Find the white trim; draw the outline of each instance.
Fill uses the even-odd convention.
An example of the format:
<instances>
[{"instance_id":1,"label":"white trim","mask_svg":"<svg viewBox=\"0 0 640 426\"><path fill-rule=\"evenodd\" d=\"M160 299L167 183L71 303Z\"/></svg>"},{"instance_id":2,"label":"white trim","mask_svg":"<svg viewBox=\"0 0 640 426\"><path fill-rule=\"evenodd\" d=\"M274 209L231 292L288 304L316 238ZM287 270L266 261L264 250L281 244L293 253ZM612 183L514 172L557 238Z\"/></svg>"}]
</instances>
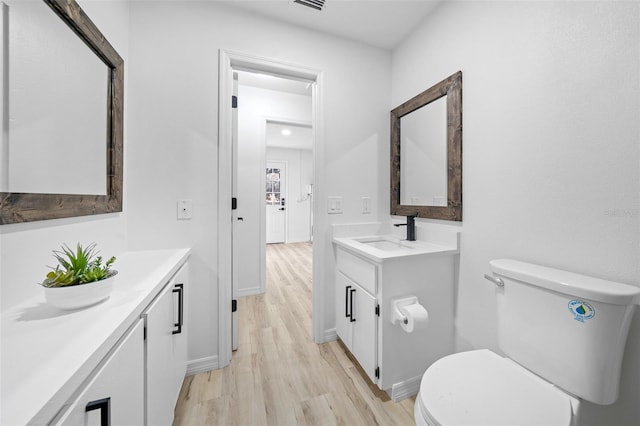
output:
<instances>
[{"instance_id":1,"label":"white trim","mask_svg":"<svg viewBox=\"0 0 640 426\"><path fill-rule=\"evenodd\" d=\"M314 185L316 200L322 200L324 196L324 126L323 75L321 71L246 54L220 49L219 61L218 174L218 310L218 363L221 368L229 364L231 357L231 282L232 276L231 253L231 166L232 162L231 151L232 130L230 101L233 91L233 70L250 70L271 73L285 77L314 81L312 92L312 117L314 141ZM325 342L325 312L324 275L326 242L324 237L327 229L327 220L320 207L323 203L317 202L314 206L314 226L313 257L312 325L313 340L318 343Z\"/></svg>"},{"instance_id":2,"label":"white trim","mask_svg":"<svg viewBox=\"0 0 640 426\"><path fill-rule=\"evenodd\" d=\"M337 340L338 338L336 328L331 328L333 329L328 329L324 331L324 342L328 342Z\"/></svg>"},{"instance_id":3,"label":"white trim","mask_svg":"<svg viewBox=\"0 0 640 426\"><path fill-rule=\"evenodd\" d=\"M232 238L232 217L231 204L232 190L231 186L232 162L232 109L230 104L233 93L233 73L230 56L225 51L219 50L219 75L218 136L218 192L217 196L218 210L218 222L217 226L218 238L217 262L218 282L218 365L223 368L230 363L232 347L231 336L231 307L229 301L231 300L232 264L231 244Z\"/></svg>"},{"instance_id":4,"label":"white trim","mask_svg":"<svg viewBox=\"0 0 640 426\"><path fill-rule=\"evenodd\" d=\"M392 385L391 392L391 397L394 402L398 402L415 395L419 392L422 376L417 376L398 383Z\"/></svg>"},{"instance_id":5,"label":"white trim","mask_svg":"<svg viewBox=\"0 0 640 426\"><path fill-rule=\"evenodd\" d=\"M302 126L312 128L313 124L311 121L286 118L275 116L264 116L265 124L282 124L289 125ZM266 136L265 139L266 141Z\"/></svg>"},{"instance_id":6,"label":"white trim","mask_svg":"<svg viewBox=\"0 0 640 426\"><path fill-rule=\"evenodd\" d=\"M257 295L264 293L265 291L261 286L257 286L255 287L248 288L242 289L238 289L237 292L237 297L243 297Z\"/></svg>"},{"instance_id":7,"label":"white trim","mask_svg":"<svg viewBox=\"0 0 640 426\"><path fill-rule=\"evenodd\" d=\"M217 369L219 369L218 356L212 356L210 357L202 358L190 361L187 364L187 368L185 376L189 376Z\"/></svg>"},{"instance_id":8,"label":"white trim","mask_svg":"<svg viewBox=\"0 0 640 426\"><path fill-rule=\"evenodd\" d=\"M329 229L328 219L323 208L324 203L319 200L325 200L325 151L324 98L324 74L318 71L312 89L312 116L314 141L313 146L314 168L314 177L313 230L312 240L313 248L313 266L312 309L313 316L312 321L312 335L315 343L324 343L325 315L325 289L326 285L324 272L326 267L325 256L327 251L331 249L331 243L327 243L326 235L330 234Z\"/></svg>"}]
</instances>

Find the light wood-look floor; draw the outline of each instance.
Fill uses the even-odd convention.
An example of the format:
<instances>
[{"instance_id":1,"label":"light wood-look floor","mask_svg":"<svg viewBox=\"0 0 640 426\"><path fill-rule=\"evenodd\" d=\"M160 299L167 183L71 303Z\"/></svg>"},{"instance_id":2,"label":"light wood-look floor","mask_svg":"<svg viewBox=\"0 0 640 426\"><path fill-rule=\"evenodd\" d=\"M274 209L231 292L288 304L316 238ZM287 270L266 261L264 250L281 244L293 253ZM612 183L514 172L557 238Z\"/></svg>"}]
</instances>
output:
<instances>
[{"instance_id":1,"label":"light wood-look floor","mask_svg":"<svg viewBox=\"0 0 640 426\"><path fill-rule=\"evenodd\" d=\"M269 245L267 251L267 292L262 295L240 298L239 303L239 348L233 355L230 365L222 369L187 377L184 382L176 409L174 425L413 425L413 397L396 404L369 381L341 344L337 341L318 345L311 339L311 245L307 243Z\"/></svg>"}]
</instances>

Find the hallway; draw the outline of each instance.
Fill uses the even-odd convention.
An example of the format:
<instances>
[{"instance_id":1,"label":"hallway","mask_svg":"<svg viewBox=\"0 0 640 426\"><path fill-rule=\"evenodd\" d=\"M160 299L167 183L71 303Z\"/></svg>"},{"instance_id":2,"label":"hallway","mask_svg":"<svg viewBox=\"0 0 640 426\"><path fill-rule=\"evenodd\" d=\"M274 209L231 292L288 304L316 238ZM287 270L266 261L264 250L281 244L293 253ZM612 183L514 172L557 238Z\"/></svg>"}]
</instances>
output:
<instances>
[{"instance_id":1,"label":"hallway","mask_svg":"<svg viewBox=\"0 0 640 426\"><path fill-rule=\"evenodd\" d=\"M239 346L228 367L185 378L175 413L174 425L413 425L413 397L397 404L368 381L345 351L341 343L336 341L318 345L311 340L312 247L310 243L267 245L267 293L239 299Z\"/></svg>"}]
</instances>

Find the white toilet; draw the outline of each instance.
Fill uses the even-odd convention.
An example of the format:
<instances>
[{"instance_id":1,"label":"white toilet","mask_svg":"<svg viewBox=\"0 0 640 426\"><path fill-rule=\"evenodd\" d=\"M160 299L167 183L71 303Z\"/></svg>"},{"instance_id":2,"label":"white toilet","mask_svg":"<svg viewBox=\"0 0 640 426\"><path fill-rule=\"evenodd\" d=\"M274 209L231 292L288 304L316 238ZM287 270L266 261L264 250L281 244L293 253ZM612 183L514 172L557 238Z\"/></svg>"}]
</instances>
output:
<instances>
[{"instance_id":1,"label":"white toilet","mask_svg":"<svg viewBox=\"0 0 640 426\"><path fill-rule=\"evenodd\" d=\"M640 303L640 288L508 259L490 261L496 288L499 344L506 358L486 349L457 353L440 359L428 368L422 379L414 410L416 425L492 425L578 425L580 398L602 405L613 403L617 399L622 358L629 328L635 306Z\"/></svg>"}]
</instances>

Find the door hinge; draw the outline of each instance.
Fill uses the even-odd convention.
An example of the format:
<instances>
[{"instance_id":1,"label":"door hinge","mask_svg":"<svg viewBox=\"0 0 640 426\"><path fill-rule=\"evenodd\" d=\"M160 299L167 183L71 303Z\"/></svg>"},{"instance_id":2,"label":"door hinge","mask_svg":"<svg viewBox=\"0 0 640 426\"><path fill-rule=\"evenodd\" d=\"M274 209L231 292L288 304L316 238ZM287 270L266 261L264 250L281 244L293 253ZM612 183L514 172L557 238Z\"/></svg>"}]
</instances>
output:
<instances>
[{"instance_id":1,"label":"door hinge","mask_svg":"<svg viewBox=\"0 0 640 426\"><path fill-rule=\"evenodd\" d=\"M379 317L380 315L380 306L378 303L375 308L375 315Z\"/></svg>"},{"instance_id":2,"label":"door hinge","mask_svg":"<svg viewBox=\"0 0 640 426\"><path fill-rule=\"evenodd\" d=\"M237 300L233 299L235 300L232 300L232 313L237 311Z\"/></svg>"},{"instance_id":3,"label":"door hinge","mask_svg":"<svg viewBox=\"0 0 640 426\"><path fill-rule=\"evenodd\" d=\"M379 379L380 377L380 370L379 365L377 368L376 366L375 373L375 377Z\"/></svg>"},{"instance_id":4,"label":"door hinge","mask_svg":"<svg viewBox=\"0 0 640 426\"><path fill-rule=\"evenodd\" d=\"M233 95L235 96L232 96L232 108L237 108L238 104L238 100L237 96Z\"/></svg>"},{"instance_id":5,"label":"door hinge","mask_svg":"<svg viewBox=\"0 0 640 426\"><path fill-rule=\"evenodd\" d=\"M237 208L237 199L236 197L232 197L232 201L231 206L232 210L236 210Z\"/></svg>"}]
</instances>

